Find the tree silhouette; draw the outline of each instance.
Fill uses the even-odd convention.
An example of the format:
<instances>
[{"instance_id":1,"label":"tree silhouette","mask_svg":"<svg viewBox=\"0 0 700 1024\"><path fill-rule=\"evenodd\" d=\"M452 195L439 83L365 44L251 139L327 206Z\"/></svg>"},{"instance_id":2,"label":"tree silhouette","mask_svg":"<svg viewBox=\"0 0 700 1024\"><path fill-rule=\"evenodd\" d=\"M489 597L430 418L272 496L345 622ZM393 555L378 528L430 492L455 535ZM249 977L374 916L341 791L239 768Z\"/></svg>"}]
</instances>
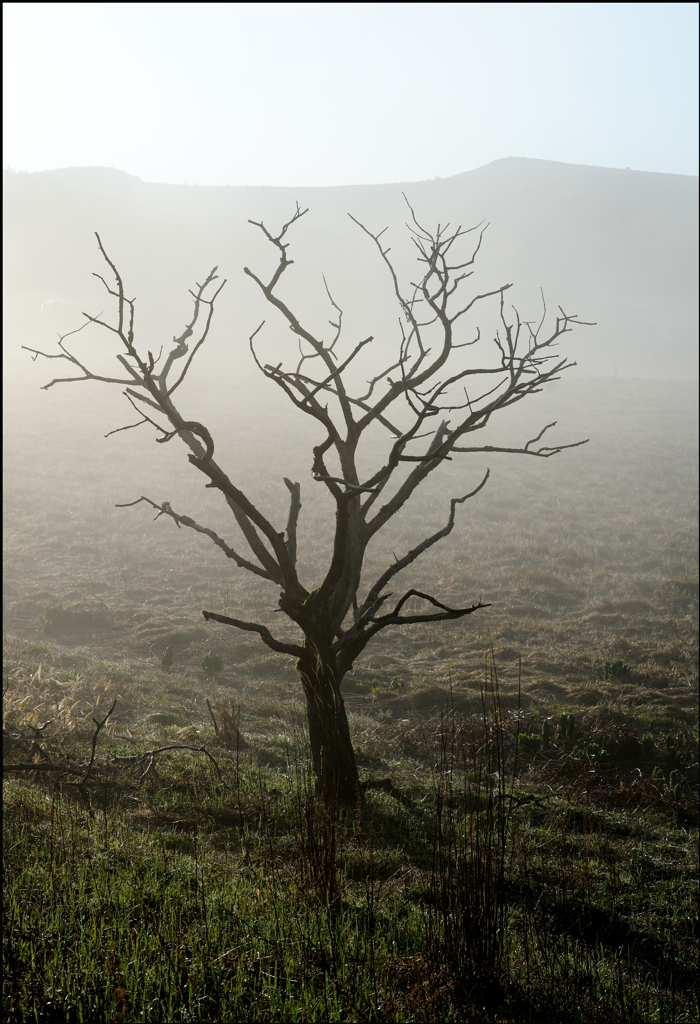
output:
<instances>
[{"instance_id":1,"label":"tree silhouette","mask_svg":"<svg viewBox=\"0 0 700 1024\"><path fill-rule=\"evenodd\" d=\"M113 286L97 274L117 306L117 326L84 313L87 321L115 335L123 377L103 376L92 371L70 351L63 335L56 354L27 349L35 355L66 360L80 371L80 376L53 379L45 388L67 381L99 380L120 386L142 418L121 430L147 423L157 430L159 444L179 436L189 449L189 460L224 499L249 549L242 555L209 528L144 495L129 505L147 502L162 515L209 537L237 565L279 588L279 607L299 628L303 637L298 644L276 639L265 625L204 610L204 618L258 634L271 650L294 656L306 700L311 751L319 789L329 807L355 805L362 795L340 683L371 639L386 627L460 619L486 606L480 602L465 608L450 608L432 594L410 588L398 596L390 588L393 578L454 529L457 508L484 488L490 471L472 491L451 499L446 524L388 565L375 581L363 586L362 572L367 546L443 461L459 454L508 452L543 458L587 442L548 446L541 443L552 422L522 446L466 445L470 435L483 429L496 413L540 391L573 365L555 351L558 339L581 321L560 311L548 329L545 303L539 323L523 322L515 309L506 313L507 284L490 291L462 297L487 227L425 230L410 207L410 233L421 274L405 293L381 237L351 218L365 234L386 269L399 310L400 338L391 364L372 376L361 396L354 393L349 383L349 367L367 351L374 338L362 339L341 358L342 312L326 288L335 316L332 339L324 341L307 328L276 290L290 263L288 233L307 212L299 207L276 235L253 220L279 257L269 281L244 267L269 304L281 314L297 340L300 355L293 369L261 363L255 343L263 324L250 336L250 347L260 372L277 384L300 413L314 418L322 427L325 437L313 450L312 478L327 489L336 505L332 557L319 588L307 590L297 570L297 525L301 507L300 484L284 478L290 496L286 529L272 523L216 461L214 440L205 424L183 418L174 397L208 335L217 298L226 282L217 284L217 267L190 293L194 301L193 318L165 355L139 351L134 336L134 300L126 298L122 278L97 235L98 246L116 281ZM499 303L499 325L483 366L459 366L461 350L481 343L480 331L466 341L462 329L466 316L487 299ZM357 469L357 447L367 430L378 426L387 438L384 462L368 477ZM467 239L473 241L463 256L457 255ZM168 427L156 422L155 416L166 418Z\"/></svg>"}]
</instances>

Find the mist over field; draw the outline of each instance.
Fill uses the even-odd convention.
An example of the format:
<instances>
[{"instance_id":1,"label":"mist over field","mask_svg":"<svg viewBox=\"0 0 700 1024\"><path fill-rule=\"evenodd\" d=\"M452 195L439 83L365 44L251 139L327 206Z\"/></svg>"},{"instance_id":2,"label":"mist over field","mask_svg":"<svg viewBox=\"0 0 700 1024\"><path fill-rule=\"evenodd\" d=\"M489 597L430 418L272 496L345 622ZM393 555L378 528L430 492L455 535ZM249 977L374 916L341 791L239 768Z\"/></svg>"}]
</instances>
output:
<instances>
[{"instance_id":1,"label":"mist over field","mask_svg":"<svg viewBox=\"0 0 700 1024\"><path fill-rule=\"evenodd\" d=\"M471 283L483 291L513 282L508 298L528 320L540 316L540 288L552 311L559 305L599 326L570 338L568 352L579 364L578 376L681 378L697 375L697 179L686 176L561 164L549 161L508 158L448 179L389 185L318 188L272 188L180 186L145 183L119 170L80 168L29 174L5 173L5 358L26 375L26 362L19 362L18 348L80 325L82 308L103 309L103 288L90 274L101 269L93 233L97 231L138 301L138 330L154 344L168 343L189 310L187 290L216 264L228 283L221 297L208 349L239 375L253 369L246 341L261 319L271 317L254 284L242 274L243 265L266 269L274 264L273 254L249 219L262 220L272 229L290 218L297 202L310 211L290 236L295 267L285 277L281 291L314 326L325 326L330 310L320 275L325 274L332 294L345 313L346 339L375 335L374 358L397 341L396 311L388 276L369 240L347 216L349 212L374 232L388 227L386 237L403 281L416 272L415 253L404 224L409 217L403 193L425 226L449 223L470 227L489 222ZM285 334L280 353L289 351Z\"/></svg>"},{"instance_id":2,"label":"mist over field","mask_svg":"<svg viewBox=\"0 0 700 1024\"><path fill-rule=\"evenodd\" d=\"M388 225L386 240L403 284L416 278L415 253L407 231L405 193L421 223L489 224L467 286L470 296L513 282L507 294L524 320L540 319L543 290L551 318L559 307L596 325L576 328L561 339L559 351L578 363L549 389L496 416L478 443L519 446L556 419L550 438L564 444L589 438L589 444L546 460L504 455L460 456L436 473L370 547L366 585L397 550L407 550L446 521L450 498L475 487L488 466L492 476L485 490L459 510L454 534L400 576L401 584L427 586L449 604L482 599L493 604L490 623L516 614L532 621L568 609L587 622L602 603L635 599L652 608L650 589L693 577L696 472L696 179L508 158L453 178L398 185L300 189L149 185L118 171L85 168L33 174L5 173L6 582L15 605L34 591L41 601L101 602L113 639L89 629L85 638L145 654L175 638L184 658L212 634L199 617L203 604L260 617L291 636L293 628L277 621L275 589L235 568L204 538L153 518L144 505L122 510L113 506L145 495L215 529L237 546L235 526L186 460L179 441L157 446L151 426L104 436L138 418L116 387L88 381L39 389L69 365L30 356L20 345L55 352L55 336L82 325L81 310L113 320L114 306L93 272L108 275L92 234L96 229L136 302L136 340L155 353L188 322L191 304L187 291L215 265L228 281L218 300L211 332L180 393L181 413L210 427L222 466L284 530L287 506L286 475L303 486L299 554L306 584L318 584L329 562L334 514L326 490L310 478L311 450L322 435L255 366L247 338L265 320L256 343L262 362L297 361L296 341L242 271L244 265L264 276L273 271L276 256L249 218L278 229L299 204L310 211L289 231L291 266L279 290L303 322L327 338L334 315L321 276L344 313L341 356L369 334L375 336L348 377L358 392L391 361L400 337L391 280L371 241L347 216L348 211L374 232ZM461 326L460 341L482 340L464 350L465 365L491 365L498 305L487 298ZM114 374L116 350L106 332L90 327L68 342L90 366ZM387 455L386 435L375 432L361 451L368 473ZM444 625L446 648L470 632L481 638L481 624ZM644 558L659 578L637 579ZM144 609L133 611L136 592Z\"/></svg>"}]
</instances>

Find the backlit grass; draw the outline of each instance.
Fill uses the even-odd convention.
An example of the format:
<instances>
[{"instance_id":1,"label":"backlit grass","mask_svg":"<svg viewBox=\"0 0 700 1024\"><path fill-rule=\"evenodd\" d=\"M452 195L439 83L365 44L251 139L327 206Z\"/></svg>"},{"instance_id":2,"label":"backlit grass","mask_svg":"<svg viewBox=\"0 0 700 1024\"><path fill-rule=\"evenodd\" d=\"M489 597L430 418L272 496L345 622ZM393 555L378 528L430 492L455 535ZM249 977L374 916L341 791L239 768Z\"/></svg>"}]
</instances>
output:
<instances>
[{"instance_id":1,"label":"backlit grass","mask_svg":"<svg viewBox=\"0 0 700 1024\"><path fill-rule=\"evenodd\" d=\"M17 642L5 647L5 764L61 764L62 771L10 770L4 775L4 1020L223 1021L688 1021L697 1019L697 735L680 719L668 732L653 728L651 745L637 725L616 714L574 715L572 728L558 726L564 707L552 709L549 738L532 709L501 706L492 653L469 695L433 684L433 710L420 709L421 688L358 696L351 701L351 722L363 779L390 779L406 800L370 788L361 811L333 823L315 799L305 743L302 709L291 686L284 700L248 697L244 710L231 703L232 688L202 672L183 675L146 663L91 662L84 654L65 661ZM95 727L115 698L118 704L99 737L94 768L83 782ZM208 750L172 750L138 761L142 752L175 743ZM541 742L524 750L518 735L540 735Z\"/></svg>"}]
</instances>

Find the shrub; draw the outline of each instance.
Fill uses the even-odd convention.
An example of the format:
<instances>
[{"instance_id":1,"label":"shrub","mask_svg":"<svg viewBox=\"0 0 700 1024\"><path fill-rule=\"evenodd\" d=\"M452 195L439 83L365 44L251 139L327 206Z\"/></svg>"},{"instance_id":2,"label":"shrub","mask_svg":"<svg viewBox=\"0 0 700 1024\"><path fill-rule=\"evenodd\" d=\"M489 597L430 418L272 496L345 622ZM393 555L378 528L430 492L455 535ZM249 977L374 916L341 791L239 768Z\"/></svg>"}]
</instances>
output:
<instances>
[{"instance_id":1,"label":"shrub","mask_svg":"<svg viewBox=\"0 0 700 1024\"><path fill-rule=\"evenodd\" d=\"M44 610L43 630L46 635L53 635L56 624L55 621L63 610L63 605L61 604L52 605L46 606Z\"/></svg>"},{"instance_id":2,"label":"shrub","mask_svg":"<svg viewBox=\"0 0 700 1024\"><path fill-rule=\"evenodd\" d=\"M673 793L675 802L679 802L683 793L685 779L677 768L670 772L669 781L669 785Z\"/></svg>"},{"instance_id":3,"label":"shrub","mask_svg":"<svg viewBox=\"0 0 700 1024\"><path fill-rule=\"evenodd\" d=\"M649 758L653 758L656 751L654 740L651 733L648 733L643 736L641 746L644 757Z\"/></svg>"},{"instance_id":4,"label":"shrub","mask_svg":"<svg viewBox=\"0 0 700 1024\"><path fill-rule=\"evenodd\" d=\"M609 756L606 750L597 742L591 742L587 744L586 752L590 759L597 762L602 765L608 762Z\"/></svg>"},{"instance_id":5,"label":"shrub","mask_svg":"<svg viewBox=\"0 0 700 1024\"><path fill-rule=\"evenodd\" d=\"M572 741L575 730L575 718L572 714L562 713L557 726L557 734L558 738L564 741Z\"/></svg>"},{"instance_id":6,"label":"shrub","mask_svg":"<svg viewBox=\"0 0 700 1024\"><path fill-rule=\"evenodd\" d=\"M667 768L671 770L678 768L682 763L682 757L681 752L676 746L671 735L666 735L666 752L664 756L664 762Z\"/></svg>"},{"instance_id":7,"label":"shrub","mask_svg":"<svg viewBox=\"0 0 700 1024\"><path fill-rule=\"evenodd\" d=\"M631 668L624 663L622 659L617 659L612 661L606 661L603 667L598 670L598 678L605 680L615 680L620 679L627 675L631 672Z\"/></svg>"},{"instance_id":8,"label":"shrub","mask_svg":"<svg viewBox=\"0 0 700 1024\"><path fill-rule=\"evenodd\" d=\"M518 742L519 747L524 753L534 755L540 750L542 743L542 736L539 734L535 734L519 733Z\"/></svg>"},{"instance_id":9,"label":"shrub","mask_svg":"<svg viewBox=\"0 0 700 1024\"><path fill-rule=\"evenodd\" d=\"M220 655L210 652L203 655L202 660L202 669L207 675L214 676L218 675L223 669L225 664L223 659Z\"/></svg>"}]
</instances>

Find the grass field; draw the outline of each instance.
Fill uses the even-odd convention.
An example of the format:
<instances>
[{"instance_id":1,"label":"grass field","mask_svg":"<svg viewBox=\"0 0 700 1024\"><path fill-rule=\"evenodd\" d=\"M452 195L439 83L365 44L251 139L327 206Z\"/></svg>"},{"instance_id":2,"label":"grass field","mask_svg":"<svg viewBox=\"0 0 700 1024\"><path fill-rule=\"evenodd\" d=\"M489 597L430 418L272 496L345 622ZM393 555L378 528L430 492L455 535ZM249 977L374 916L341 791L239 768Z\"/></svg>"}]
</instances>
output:
<instances>
[{"instance_id":1,"label":"grass field","mask_svg":"<svg viewBox=\"0 0 700 1024\"><path fill-rule=\"evenodd\" d=\"M371 646L343 686L362 779L371 783L362 809L335 824L323 817L309 775L303 708L292 662L229 630L203 624L201 607L255 617L290 639L274 610L276 595L232 569L197 537L136 510L110 507L144 492L231 535L231 527L175 474L182 453L142 451L130 432L97 446L96 416L53 436L41 414L8 402L5 498L4 781L4 1020L225 1021L688 1021L697 1019L698 861L698 544L696 389L693 382L604 382L568 387L555 410L542 404L540 425L558 417L572 439L591 436L591 445L551 460L491 461L492 479L446 543L405 578L454 605L481 597L491 608L460 623L410 627ZM370 572L445 519L445 496L467 490L453 465L370 555ZM300 547L307 580L322 568L330 540L323 501L304 507ZM263 480L252 459L239 470L273 511L278 477L296 455L281 451ZM201 668L208 650L223 658L223 671L210 677ZM175 651L173 667L160 666L166 647ZM240 443L254 455L254 429ZM96 727L117 701L93 747Z\"/></svg>"}]
</instances>

